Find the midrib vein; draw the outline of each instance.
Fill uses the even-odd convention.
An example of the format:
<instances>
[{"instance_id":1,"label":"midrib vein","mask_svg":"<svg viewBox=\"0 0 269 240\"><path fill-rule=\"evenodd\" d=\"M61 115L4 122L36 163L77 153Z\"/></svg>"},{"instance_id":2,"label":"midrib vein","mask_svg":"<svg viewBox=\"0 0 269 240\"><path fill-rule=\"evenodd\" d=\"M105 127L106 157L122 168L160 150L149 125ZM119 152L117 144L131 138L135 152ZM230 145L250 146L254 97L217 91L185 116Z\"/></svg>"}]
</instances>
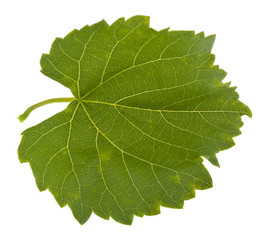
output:
<instances>
[{"instance_id":1,"label":"midrib vein","mask_svg":"<svg viewBox=\"0 0 269 240\"><path fill-rule=\"evenodd\" d=\"M120 107L135 110L139 110L155 112L162 113L162 112L173 113L173 112L176 113L225 113L242 114L246 114L246 112L242 111L223 110L174 110L160 109L156 109L144 108L129 106L116 103L112 103L95 100L82 100L82 103L89 103L106 105L116 107Z\"/></svg>"}]
</instances>

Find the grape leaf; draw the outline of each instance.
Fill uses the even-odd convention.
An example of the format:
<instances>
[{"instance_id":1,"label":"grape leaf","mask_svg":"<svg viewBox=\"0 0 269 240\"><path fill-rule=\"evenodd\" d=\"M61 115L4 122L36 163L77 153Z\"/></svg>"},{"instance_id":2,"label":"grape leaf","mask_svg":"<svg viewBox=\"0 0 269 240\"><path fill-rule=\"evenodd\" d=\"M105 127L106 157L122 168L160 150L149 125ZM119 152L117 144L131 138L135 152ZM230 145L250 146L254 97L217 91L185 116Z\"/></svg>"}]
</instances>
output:
<instances>
[{"instance_id":1,"label":"grape leaf","mask_svg":"<svg viewBox=\"0 0 269 240\"><path fill-rule=\"evenodd\" d=\"M133 216L154 215L160 213L160 206L182 209L184 200L195 197L195 189L206 189L212 187L211 177L202 163L205 156L215 166L219 165L216 155L219 151L230 148L234 145L232 138L240 134L239 128L242 126L241 115L252 115L248 107L238 100L238 95L234 87L230 87L230 83L223 83L226 72L213 65L215 56L210 53L216 36L205 37L203 33L196 34L191 31L170 31L166 29L157 31L149 27L149 18L144 16L135 16L125 21L122 17L110 26L104 21L72 31L63 39L57 38L53 43L49 54L43 54L41 61L42 73L70 89L75 98L61 100L71 102L66 109L39 124L24 131L18 153L21 162L29 162L40 191L49 189L61 207L68 204L79 223L86 223L92 212L105 219L112 218L123 224L132 224ZM23 121L35 107L35 106L19 118ZM47 100L44 104L55 100Z\"/></svg>"}]
</instances>

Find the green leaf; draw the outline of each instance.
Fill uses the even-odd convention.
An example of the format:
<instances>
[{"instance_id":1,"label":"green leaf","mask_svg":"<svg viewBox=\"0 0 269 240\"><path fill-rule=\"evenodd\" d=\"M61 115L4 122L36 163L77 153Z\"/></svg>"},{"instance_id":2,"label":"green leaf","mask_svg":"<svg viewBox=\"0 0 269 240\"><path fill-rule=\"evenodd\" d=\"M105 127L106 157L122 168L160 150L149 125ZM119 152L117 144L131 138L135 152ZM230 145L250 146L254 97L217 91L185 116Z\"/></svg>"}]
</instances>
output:
<instances>
[{"instance_id":1,"label":"green leaf","mask_svg":"<svg viewBox=\"0 0 269 240\"><path fill-rule=\"evenodd\" d=\"M20 161L30 163L39 191L49 189L61 207L68 204L77 220L82 224L88 220L92 212L105 219L111 217L122 224L132 224L133 216L154 215L160 213L160 206L182 209L184 200L195 197L195 189L206 189L212 187L211 177L202 163L204 157L217 167L219 164L215 154L234 145L232 138L240 134L239 128L243 125L241 115L252 116L249 108L239 101L234 87L230 87L230 83L223 83L226 72L213 65L215 56L210 53L216 36L205 37L203 33L195 34L191 31L170 31L166 29L159 31L149 28L149 18L144 16L134 16L126 21L122 17L110 26L104 21L71 32L63 39L57 38L53 43L49 54L44 54L41 59L42 73L69 88L72 92L75 98L65 100L71 102L65 110L37 125L24 131L18 151ZM33 107L19 119L24 120L35 107ZM37 106L43 105L54 100L47 100Z\"/></svg>"}]
</instances>

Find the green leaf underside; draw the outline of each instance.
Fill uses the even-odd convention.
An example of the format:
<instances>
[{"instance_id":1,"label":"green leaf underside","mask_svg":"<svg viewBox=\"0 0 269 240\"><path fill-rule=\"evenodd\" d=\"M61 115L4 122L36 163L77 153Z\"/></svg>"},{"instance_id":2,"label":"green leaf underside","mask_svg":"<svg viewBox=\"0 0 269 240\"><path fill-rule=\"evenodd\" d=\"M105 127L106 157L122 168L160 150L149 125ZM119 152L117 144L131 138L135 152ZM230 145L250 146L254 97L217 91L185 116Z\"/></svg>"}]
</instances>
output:
<instances>
[{"instance_id":1,"label":"green leaf underside","mask_svg":"<svg viewBox=\"0 0 269 240\"><path fill-rule=\"evenodd\" d=\"M24 131L18 151L20 161L30 163L38 187L41 191L49 189L61 207L68 204L77 220L82 224L88 220L92 212L105 219L111 217L122 224L132 224L133 216L154 215L160 213L160 206L175 208L183 208L183 201L194 197L196 189L206 189L212 187L212 179L202 163L202 156L206 158L213 164L218 166L217 153L234 145L232 138L240 134L239 128L242 126L241 115L252 116L249 108L239 101L235 88L221 82L227 73L213 65L214 57L211 52L215 37L211 36L205 37L203 33L195 34L190 31L159 31L149 28L149 18L144 16L136 16L127 20L119 19L110 26L104 21L73 31L63 39L55 39L49 54L44 54L41 59L42 73L69 88L77 100L71 102L66 109L41 123Z\"/></svg>"}]
</instances>

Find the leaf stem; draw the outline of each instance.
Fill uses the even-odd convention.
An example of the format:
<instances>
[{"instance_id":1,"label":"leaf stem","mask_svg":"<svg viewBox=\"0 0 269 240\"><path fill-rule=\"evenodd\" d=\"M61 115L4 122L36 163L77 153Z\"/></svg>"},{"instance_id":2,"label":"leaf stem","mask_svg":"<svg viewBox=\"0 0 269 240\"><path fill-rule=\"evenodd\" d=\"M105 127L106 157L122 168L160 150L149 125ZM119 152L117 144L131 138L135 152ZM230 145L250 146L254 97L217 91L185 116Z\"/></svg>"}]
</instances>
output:
<instances>
[{"instance_id":1,"label":"leaf stem","mask_svg":"<svg viewBox=\"0 0 269 240\"><path fill-rule=\"evenodd\" d=\"M35 110L35 109L47 104L54 103L67 102L71 102L77 99L73 97L69 97L71 98L54 98L45 100L31 106L27 109L26 110L24 113L18 116L19 121L21 122L25 121L32 111Z\"/></svg>"}]
</instances>

